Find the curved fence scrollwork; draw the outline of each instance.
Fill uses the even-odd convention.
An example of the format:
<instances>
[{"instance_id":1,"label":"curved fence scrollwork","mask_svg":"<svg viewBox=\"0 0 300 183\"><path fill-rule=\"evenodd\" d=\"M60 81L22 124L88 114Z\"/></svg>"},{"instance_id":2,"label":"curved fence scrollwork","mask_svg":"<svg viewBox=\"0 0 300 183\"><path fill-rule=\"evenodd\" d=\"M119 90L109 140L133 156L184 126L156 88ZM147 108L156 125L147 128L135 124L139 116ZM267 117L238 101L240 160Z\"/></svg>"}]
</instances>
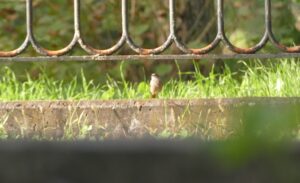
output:
<instances>
[{"instance_id":1,"label":"curved fence scrollwork","mask_svg":"<svg viewBox=\"0 0 300 183\"><path fill-rule=\"evenodd\" d=\"M0 51L0 60L4 61L83 61L96 60L100 61L119 60L132 60L149 59L154 60L191 59L214 58L219 58L223 59L232 58L275 58L296 57L300 57L300 46L289 47L280 43L274 35L272 28L272 17L271 0L265 0L265 31L261 39L257 44L250 48L241 48L234 45L227 37L225 33L224 18L224 0L217 0L217 7L216 11L217 17L217 33L215 39L209 44L202 48L190 48L179 40L175 30L176 24L176 15L175 0L169 0L169 35L166 41L161 45L155 48L149 49L143 48L135 43L130 34L129 27L128 13L129 9L129 0L121 0L122 6L121 10L122 20L122 36L116 44L110 48L104 49L97 49L86 43L81 35L80 16L80 0L74 0L74 34L73 38L67 46L59 50L50 50L43 48L35 38L33 23L33 9L32 0L26 0L26 29L27 35L24 41L19 48L11 51ZM274 54L264 54L258 53L269 41L274 47L278 48L279 52ZM211 52L218 47L221 42L230 50L235 54L224 55L222 54L212 54ZM77 44L87 53L87 56L63 56L70 52ZM38 57L23 57L19 56L31 45L40 56ZM127 44L136 54L130 55L116 55L115 53L124 47ZM179 54L167 55L163 54L173 43L182 52Z\"/></svg>"}]
</instances>

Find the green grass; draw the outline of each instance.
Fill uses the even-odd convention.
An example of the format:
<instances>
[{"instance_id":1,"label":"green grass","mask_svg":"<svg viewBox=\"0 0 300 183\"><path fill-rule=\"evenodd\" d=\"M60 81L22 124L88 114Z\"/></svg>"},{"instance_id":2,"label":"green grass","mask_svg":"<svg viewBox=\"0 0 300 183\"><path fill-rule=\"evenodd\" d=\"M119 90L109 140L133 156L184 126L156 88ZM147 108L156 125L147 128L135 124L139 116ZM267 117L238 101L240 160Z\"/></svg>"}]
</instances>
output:
<instances>
[{"instance_id":1,"label":"green grass","mask_svg":"<svg viewBox=\"0 0 300 183\"><path fill-rule=\"evenodd\" d=\"M208 77L204 77L199 71L199 68L195 65L196 72L183 73L179 70L179 79L171 79L164 83L163 91L160 93L159 98L166 99L172 98L177 99L209 98L232 97L289 97L300 96L300 64L295 60L282 60L269 63L266 65L258 61L254 62L250 65L243 62L244 66L242 71L234 72L227 67L222 74L210 73ZM5 68L0 71L1 76L0 83L0 101L30 100L80 100L109 99L146 99L150 98L148 81L144 81L139 83L130 83L125 80L122 73L122 81L116 81L107 75L107 80L105 84L96 84L92 81L87 81L83 72L76 76L70 81L58 81L49 77L43 72L39 75L38 79L33 80L29 75L25 81L18 80L14 72L8 68ZM190 75L194 79L187 81L180 79L186 75Z\"/></svg>"}]
</instances>

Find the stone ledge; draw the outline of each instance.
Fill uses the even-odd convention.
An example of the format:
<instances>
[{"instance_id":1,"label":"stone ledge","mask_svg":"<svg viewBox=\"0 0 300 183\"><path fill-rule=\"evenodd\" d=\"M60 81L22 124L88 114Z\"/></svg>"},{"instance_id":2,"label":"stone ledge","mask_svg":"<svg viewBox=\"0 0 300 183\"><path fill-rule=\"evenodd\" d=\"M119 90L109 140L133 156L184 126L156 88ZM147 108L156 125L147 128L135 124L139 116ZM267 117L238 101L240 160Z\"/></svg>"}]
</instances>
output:
<instances>
[{"instance_id":1,"label":"stone ledge","mask_svg":"<svg viewBox=\"0 0 300 183\"><path fill-rule=\"evenodd\" d=\"M224 139L233 134L235 130L245 115L245 110L256 109L262 107L269 110L271 112L275 110L281 110L291 107L294 109L300 107L300 98L232 98L230 99L208 99L186 100L122 100L100 101L35 101L13 102L4 102L0 103L0 121L2 125L0 132L10 137L67 138L84 138L89 137L99 139L106 138L135 137L169 135L186 135L191 134L196 135L202 138Z\"/></svg>"}]
</instances>

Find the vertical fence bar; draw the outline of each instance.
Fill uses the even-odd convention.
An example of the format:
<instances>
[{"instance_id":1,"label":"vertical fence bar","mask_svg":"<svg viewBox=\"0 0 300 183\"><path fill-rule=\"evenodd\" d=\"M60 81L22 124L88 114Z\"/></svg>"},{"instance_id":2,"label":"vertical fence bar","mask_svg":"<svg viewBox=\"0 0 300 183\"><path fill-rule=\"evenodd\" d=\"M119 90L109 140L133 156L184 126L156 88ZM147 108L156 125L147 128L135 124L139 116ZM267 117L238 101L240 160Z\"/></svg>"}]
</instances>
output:
<instances>
[{"instance_id":1,"label":"vertical fence bar","mask_svg":"<svg viewBox=\"0 0 300 183\"><path fill-rule=\"evenodd\" d=\"M234 46L226 36L224 18L225 20L224 11L224 0L218 0L218 28L219 36L222 40L226 47L230 50L236 53L243 54L252 54L260 50L265 46L268 41L268 35L266 30L264 34L264 35L258 44L250 48L241 48Z\"/></svg>"},{"instance_id":2,"label":"vertical fence bar","mask_svg":"<svg viewBox=\"0 0 300 183\"><path fill-rule=\"evenodd\" d=\"M104 56L113 54L122 48L126 41L126 38L124 34L124 29L122 35L122 36L117 43L110 48L106 49L97 49L93 47L85 42L81 35L81 31L80 16L80 1L78 0L73 0L76 1L76 11L75 16L77 17L76 20L77 23L76 28L79 36L78 41L78 42L82 49L88 53L88 54L95 55ZM123 14L122 17L122 24L124 23L123 20ZM123 9L122 12L120 13L123 13ZM123 2L122 3L123 5ZM123 25L122 26L123 28Z\"/></svg>"},{"instance_id":3,"label":"vertical fence bar","mask_svg":"<svg viewBox=\"0 0 300 183\"><path fill-rule=\"evenodd\" d=\"M219 45L221 39L220 39L219 35L216 35L215 39L209 44L206 46L202 48L191 49L189 48L177 38L176 32L174 30L174 40L176 44L176 45L183 53L190 54L194 54L198 55L202 54L206 54L213 50L214 49ZM173 19L176 20L175 15L175 0L171 0L173 1L172 6L173 15ZM217 16L219 17L219 12L217 12ZM218 30L219 28L219 23L218 25ZM174 27L175 29L175 24Z\"/></svg>"},{"instance_id":4,"label":"vertical fence bar","mask_svg":"<svg viewBox=\"0 0 300 183\"><path fill-rule=\"evenodd\" d=\"M263 49L269 40L276 47L281 51L281 53L269 54L270 57L296 57L300 51L300 46L287 47L279 42L274 35L272 28L272 13L271 0L265 0L265 32L259 43L252 47L248 48L240 48L231 43L226 34L224 15L224 0L217 0L217 7L216 11L217 21L217 34L214 40L209 44L202 48L189 48L186 44L181 42L176 33L176 0L169 0L169 35L165 42L161 45L155 48L149 49L138 46L133 40L130 34L130 24L128 12L130 7L129 6L129 0L121 0L122 34L122 35L118 42L110 48L101 50L94 48L85 42L81 34L81 22L80 17L81 11L80 6L81 0L73 0L74 6L74 35L72 41L65 48L58 50L48 50L42 47L36 39L34 34L33 17L34 9L32 0L26 0L26 27L27 35L20 47L12 51L0 51L0 58L15 57L19 55L25 51L27 47L31 44L38 54L48 56L61 56L70 52L75 46L78 43L84 51L85 51L90 55L98 56L94 57L85 56L83 59L92 58L95 60L101 60L106 59L111 60L114 58L119 58L123 55L108 56L118 52L126 43L135 52L140 55L130 55L124 56L127 60L141 58L152 58L154 59L167 58L167 56L153 56L156 54L160 54L164 52L174 43L178 49L183 52L180 54L172 55L168 56L173 59L176 55L179 59L192 58L214 58L218 57L223 58L237 57L246 58L255 57L255 55L250 56L249 54L253 54ZM221 55L223 54L216 55L210 54L218 45L222 41L227 48L235 53L235 56ZM257 54L257 57L261 57L265 58L268 54ZM18 60L27 60L22 58ZM76 57L72 56L72 60ZM103 59L99 57L104 56ZM14 60L13 58L8 60ZM45 57L43 60L47 60Z\"/></svg>"},{"instance_id":5,"label":"vertical fence bar","mask_svg":"<svg viewBox=\"0 0 300 183\"><path fill-rule=\"evenodd\" d=\"M74 30L74 35L72 40L69 44L69 45L62 49L58 50L48 50L42 47L35 38L34 34L33 23L33 9L32 0L28 0L26 1L27 7L27 29L29 37L31 44L36 51L37 52L42 55L51 56L60 56L65 54L72 50L76 44L78 40L77 33L76 35L76 30ZM75 25L75 22L74 23Z\"/></svg>"},{"instance_id":6,"label":"vertical fence bar","mask_svg":"<svg viewBox=\"0 0 300 183\"><path fill-rule=\"evenodd\" d=\"M145 55L158 54L163 52L168 48L170 47L173 41L172 42L173 35L172 37L172 32L171 30L170 34L167 39L162 45L157 47L157 48L152 49L148 49L140 47L132 40L129 29L129 17L128 13L129 9L128 3L129 4L128 0L122 0L122 9L123 25L123 29L126 39L128 46L135 52L141 55ZM173 0L169 0L169 1L171 4ZM171 25L170 26L171 28Z\"/></svg>"},{"instance_id":7,"label":"vertical fence bar","mask_svg":"<svg viewBox=\"0 0 300 183\"><path fill-rule=\"evenodd\" d=\"M267 24L269 39L270 39L272 44L279 49L284 52L291 53L300 52L300 46L298 46L288 47L280 43L275 37L274 32L273 34L272 23L272 12L271 8L272 4L271 5L271 0L265 0L266 9L265 10L267 15L266 20L267 18Z\"/></svg>"},{"instance_id":8,"label":"vertical fence bar","mask_svg":"<svg viewBox=\"0 0 300 183\"><path fill-rule=\"evenodd\" d=\"M14 57L22 53L26 50L29 45L29 39L28 32L26 36L26 37L22 44L16 49L12 51L0 51L0 57ZM27 1L26 3L26 18L27 16ZM26 27L28 23L26 20Z\"/></svg>"}]
</instances>

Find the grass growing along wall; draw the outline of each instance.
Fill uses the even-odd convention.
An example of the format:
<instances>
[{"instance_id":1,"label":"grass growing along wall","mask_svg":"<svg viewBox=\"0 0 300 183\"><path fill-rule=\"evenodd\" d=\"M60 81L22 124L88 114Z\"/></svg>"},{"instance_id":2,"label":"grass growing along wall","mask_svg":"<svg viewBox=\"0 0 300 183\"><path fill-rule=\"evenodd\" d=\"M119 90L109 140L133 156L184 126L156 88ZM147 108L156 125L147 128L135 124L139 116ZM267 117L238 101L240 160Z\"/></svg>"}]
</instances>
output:
<instances>
[{"instance_id":1,"label":"grass growing along wall","mask_svg":"<svg viewBox=\"0 0 300 183\"><path fill-rule=\"evenodd\" d=\"M195 67L196 72L183 73L179 71L179 78L184 75L191 75L194 79L187 81L180 79L176 80L172 79L165 83L163 89L158 98L167 99L178 99L240 97L295 97L300 96L300 64L295 60L282 60L270 63L266 66L259 61L254 62L250 65L243 62L245 66L243 70L237 73L226 67L222 74L211 72L208 77L204 77L200 72L196 64ZM28 75L25 81L18 80L13 71L7 67L1 70L0 89L0 101L30 100L71 100L124 99L146 99L150 98L149 87L149 81L145 81L138 83L131 83L126 81L123 76L121 81L117 81L108 76L105 84L96 84L92 81L87 81L84 72L76 76L70 81L59 81L47 76L46 72L42 72L37 79L34 80Z\"/></svg>"}]
</instances>

